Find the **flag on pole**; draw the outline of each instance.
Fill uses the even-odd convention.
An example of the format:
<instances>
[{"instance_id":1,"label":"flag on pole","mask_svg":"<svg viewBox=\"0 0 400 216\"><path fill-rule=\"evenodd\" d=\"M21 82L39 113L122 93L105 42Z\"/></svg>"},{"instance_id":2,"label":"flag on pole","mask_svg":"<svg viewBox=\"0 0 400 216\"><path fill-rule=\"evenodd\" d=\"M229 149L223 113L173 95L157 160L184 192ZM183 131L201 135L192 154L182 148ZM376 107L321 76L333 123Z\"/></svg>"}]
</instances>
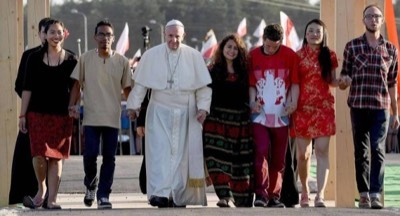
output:
<instances>
[{"instance_id":1,"label":"flag on pole","mask_svg":"<svg viewBox=\"0 0 400 216\"><path fill-rule=\"evenodd\" d=\"M246 18L243 18L243 19L239 24L237 31L237 34L241 37L242 37L247 34L247 25Z\"/></svg>"},{"instance_id":2,"label":"flag on pole","mask_svg":"<svg viewBox=\"0 0 400 216\"><path fill-rule=\"evenodd\" d=\"M300 47L300 41L292 21L290 19L284 12L280 11L280 17L281 25L283 29L284 33L284 36L282 44L287 46L291 48L292 50L297 51Z\"/></svg>"},{"instance_id":3,"label":"flag on pole","mask_svg":"<svg viewBox=\"0 0 400 216\"><path fill-rule=\"evenodd\" d=\"M125 26L118 41L116 45L116 52L122 55L126 54L125 53L129 48L129 30L128 23L125 23Z\"/></svg>"},{"instance_id":4,"label":"flag on pole","mask_svg":"<svg viewBox=\"0 0 400 216\"><path fill-rule=\"evenodd\" d=\"M262 39L264 31L264 30L266 26L266 23L264 19L263 18L255 31L254 30L253 36L258 37L256 38L260 38L259 39L256 44L253 45L255 46L261 46L263 43L263 37Z\"/></svg>"},{"instance_id":5,"label":"flag on pole","mask_svg":"<svg viewBox=\"0 0 400 216\"><path fill-rule=\"evenodd\" d=\"M207 33L206 36L205 41L202 46L201 53L204 59L207 60L211 59L211 58L213 55L218 46L216 37L214 32L211 28Z\"/></svg>"},{"instance_id":6,"label":"flag on pole","mask_svg":"<svg viewBox=\"0 0 400 216\"><path fill-rule=\"evenodd\" d=\"M139 48L133 56L131 60L130 58L130 63L131 67L135 68L137 65L139 61L138 59L141 55L141 49Z\"/></svg>"},{"instance_id":7,"label":"flag on pole","mask_svg":"<svg viewBox=\"0 0 400 216\"><path fill-rule=\"evenodd\" d=\"M388 40L392 43L393 43L395 47L399 50L399 40L397 32L395 16L394 9L392 2L392 0L385 0L385 20L387 32ZM400 77L400 67L398 67L398 74L397 78L399 81ZM399 95L400 93L400 85L397 85L397 89Z\"/></svg>"}]
</instances>

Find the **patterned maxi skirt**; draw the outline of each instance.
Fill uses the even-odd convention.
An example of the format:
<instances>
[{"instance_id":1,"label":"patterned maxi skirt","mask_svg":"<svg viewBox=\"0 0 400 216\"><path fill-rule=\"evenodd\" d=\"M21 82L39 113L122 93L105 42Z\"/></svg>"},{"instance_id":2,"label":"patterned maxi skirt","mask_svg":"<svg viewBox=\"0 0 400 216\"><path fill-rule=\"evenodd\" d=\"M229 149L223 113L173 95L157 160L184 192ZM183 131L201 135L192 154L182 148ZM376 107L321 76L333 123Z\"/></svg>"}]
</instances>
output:
<instances>
[{"instance_id":1,"label":"patterned maxi skirt","mask_svg":"<svg viewBox=\"0 0 400 216\"><path fill-rule=\"evenodd\" d=\"M231 199L237 207L252 207L254 191L253 193L253 144L250 132L250 124L248 110L242 110L220 109L216 108L212 109L203 126L204 140L204 154L207 168L215 190L219 199Z\"/></svg>"},{"instance_id":2,"label":"patterned maxi skirt","mask_svg":"<svg viewBox=\"0 0 400 216\"><path fill-rule=\"evenodd\" d=\"M67 115L57 115L38 113L32 112L28 112L27 119L27 124L30 138L31 152L32 157L41 156L49 158L62 159L68 159L70 151L73 122L73 120Z\"/></svg>"}]
</instances>

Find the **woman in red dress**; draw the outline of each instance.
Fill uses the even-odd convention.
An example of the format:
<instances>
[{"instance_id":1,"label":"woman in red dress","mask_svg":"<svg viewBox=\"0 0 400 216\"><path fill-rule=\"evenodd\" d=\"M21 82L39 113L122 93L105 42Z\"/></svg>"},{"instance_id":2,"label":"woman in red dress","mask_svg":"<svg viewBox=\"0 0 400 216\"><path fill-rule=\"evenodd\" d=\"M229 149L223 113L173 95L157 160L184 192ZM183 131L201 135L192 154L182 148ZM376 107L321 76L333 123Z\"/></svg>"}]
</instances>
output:
<instances>
[{"instance_id":1,"label":"woman in red dress","mask_svg":"<svg viewBox=\"0 0 400 216\"><path fill-rule=\"evenodd\" d=\"M69 158L71 136L72 134L72 120L68 114L68 107L70 92L72 85L72 81L70 76L77 62L75 55L62 48L62 44L64 40L64 26L62 22L57 20L49 20L45 28L46 36L46 41L42 49L31 54L28 59L27 63L22 95L21 110L19 118L19 127L21 132L26 133L29 129L29 135L33 166L38 184L38 190L35 197L26 196L23 200L24 206L31 208L38 208L42 206L48 190L48 198L47 205L42 207L53 209L62 209L56 202L59 183L61 178L62 168L62 159ZM48 183L48 188L46 185L46 178Z\"/></svg>"},{"instance_id":2,"label":"woman in red dress","mask_svg":"<svg viewBox=\"0 0 400 216\"><path fill-rule=\"evenodd\" d=\"M320 19L313 19L306 26L303 46L297 53L301 60L299 65L300 93L298 101L298 108L293 114L291 130L291 136L295 137L297 148L298 169L300 180L302 184L302 190L300 203L301 207L309 207L309 196L308 179L310 168L312 146L311 141L315 141L314 147L317 160L317 182L318 190L314 201L315 207L325 207L324 200L324 193L327 181L329 170L329 144L330 136L335 135L335 123L334 98L330 91L330 87L337 87L337 80L335 74L335 70L338 65L336 54L327 47L327 32L325 24Z\"/></svg>"}]
</instances>

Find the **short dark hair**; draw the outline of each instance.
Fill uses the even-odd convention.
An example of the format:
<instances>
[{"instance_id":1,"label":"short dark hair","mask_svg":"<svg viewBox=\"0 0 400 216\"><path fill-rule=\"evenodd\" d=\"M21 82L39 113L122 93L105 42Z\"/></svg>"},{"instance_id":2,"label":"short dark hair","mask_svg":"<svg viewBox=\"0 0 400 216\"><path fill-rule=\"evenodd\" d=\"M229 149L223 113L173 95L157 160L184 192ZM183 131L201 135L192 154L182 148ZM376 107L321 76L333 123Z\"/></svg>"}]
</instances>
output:
<instances>
[{"instance_id":1,"label":"short dark hair","mask_svg":"<svg viewBox=\"0 0 400 216\"><path fill-rule=\"evenodd\" d=\"M98 22L95 28L95 35L96 35L98 31L98 27L103 26L108 26L112 29L114 30L113 25L107 20L103 20L99 22Z\"/></svg>"},{"instance_id":2,"label":"short dark hair","mask_svg":"<svg viewBox=\"0 0 400 216\"><path fill-rule=\"evenodd\" d=\"M38 27L38 31L40 32L42 27L46 27L48 21L52 20L51 19L50 17L46 17L42 19L39 21Z\"/></svg>"},{"instance_id":3,"label":"short dark hair","mask_svg":"<svg viewBox=\"0 0 400 216\"><path fill-rule=\"evenodd\" d=\"M373 7L377 8L383 15L383 10L376 4L371 4L367 6L366 6L363 12L363 18L365 15L366 10L368 10L368 9Z\"/></svg>"},{"instance_id":4,"label":"short dark hair","mask_svg":"<svg viewBox=\"0 0 400 216\"><path fill-rule=\"evenodd\" d=\"M270 24L264 28L263 36L263 40L269 39L270 40L275 42L284 40L283 39L283 29L280 24Z\"/></svg>"}]
</instances>

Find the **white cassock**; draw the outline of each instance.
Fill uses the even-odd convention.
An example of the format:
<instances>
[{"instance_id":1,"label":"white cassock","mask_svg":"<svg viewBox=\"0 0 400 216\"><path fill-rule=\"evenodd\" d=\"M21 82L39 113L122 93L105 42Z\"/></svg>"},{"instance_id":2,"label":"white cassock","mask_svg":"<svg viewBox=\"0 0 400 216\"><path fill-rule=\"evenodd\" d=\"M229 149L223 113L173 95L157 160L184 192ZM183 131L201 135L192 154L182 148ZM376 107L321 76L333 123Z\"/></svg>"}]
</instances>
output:
<instances>
[{"instance_id":1,"label":"white cassock","mask_svg":"<svg viewBox=\"0 0 400 216\"><path fill-rule=\"evenodd\" d=\"M178 50L173 51L168 48L166 42L146 51L142 57L133 75L135 83L127 101L127 109L139 109L148 89L152 89L151 97L147 110L145 128L147 190L148 200L151 196L172 197L176 205L207 205L205 190L205 179L202 136L202 125L196 120L196 112L201 109L209 112L212 90L206 86L212 82L205 63L200 53L196 50L182 43Z\"/></svg>"}]
</instances>

